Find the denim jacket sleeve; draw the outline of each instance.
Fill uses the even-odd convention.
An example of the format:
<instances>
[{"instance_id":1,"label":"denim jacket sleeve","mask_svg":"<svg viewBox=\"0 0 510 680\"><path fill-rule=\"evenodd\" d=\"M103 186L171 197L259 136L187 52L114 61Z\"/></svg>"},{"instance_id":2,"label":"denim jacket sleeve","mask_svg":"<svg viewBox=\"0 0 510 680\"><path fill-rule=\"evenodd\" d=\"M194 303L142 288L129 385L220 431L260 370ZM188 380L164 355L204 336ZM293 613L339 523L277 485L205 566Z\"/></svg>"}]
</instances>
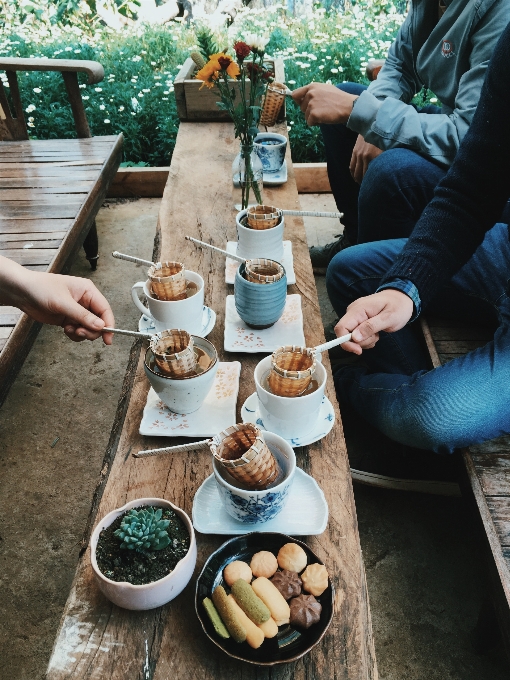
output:
<instances>
[{"instance_id":1,"label":"denim jacket sleeve","mask_svg":"<svg viewBox=\"0 0 510 680\"><path fill-rule=\"evenodd\" d=\"M377 79L357 100L347 124L348 127L362 135L366 141L385 151L396 146L413 149L442 164L451 165L459 146L467 131L474 115L490 57L501 32L510 19L509 7L507 2L495 2L478 23L471 36L465 52L470 55L468 68L459 79L453 107L446 107L446 112L433 115L417 111L410 103L414 94L422 88L413 66L412 43L412 24L410 12L389 52L387 60ZM432 90L434 84L428 83Z\"/></svg>"}]
</instances>

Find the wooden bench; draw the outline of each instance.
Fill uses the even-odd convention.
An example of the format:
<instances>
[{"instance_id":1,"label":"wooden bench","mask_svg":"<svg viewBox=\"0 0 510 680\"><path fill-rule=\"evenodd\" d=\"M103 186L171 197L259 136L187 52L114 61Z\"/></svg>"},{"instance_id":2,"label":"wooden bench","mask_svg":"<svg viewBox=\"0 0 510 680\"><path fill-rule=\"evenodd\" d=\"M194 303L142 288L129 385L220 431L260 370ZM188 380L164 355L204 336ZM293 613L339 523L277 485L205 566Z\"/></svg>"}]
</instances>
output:
<instances>
[{"instance_id":1,"label":"wooden bench","mask_svg":"<svg viewBox=\"0 0 510 680\"><path fill-rule=\"evenodd\" d=\"M101 81L105 75L102 67L98 62L73 60L14 59L0 58L0 69L6 70L14 111L10 108L4 87L0 81L0 196L0 253L31 269L64 274L70 267L80 247L84 245L87 257L95 270L98 254L98 245L95 218L121 160L122 135L91 137L79 89L77 72L86 73L91 84ZM18 85L16 71L62 71L79 139L29 140ZM0 306L0 406L5 398L41 326L15 308Z\"/></svg>"},{"instance_id":2,"label":"wooden bench","mask_svg":"<svg viewBox=\"0 0 510 680\"><path fill-rule=\"evenodd\" d=\"M481 610L478 626L479 644L482 651L495 643L494 622L497 620L507 655L510 661L510 435L485 442L462 451L459 478L463 497L467 499L473 518L478 540L482 550L489 580L489 595ZM433 318L421 321L432 364L436 367L485 345L494 336L490 329L481 326L467 327L442 319Z\"/></svg>"},{"instance_id":3,"label":"wooden bench","mask_svg":"<svg viewBox=\"0 0 510 680\"><path fill-rule=\"evenodd\" d=\"M309 545L325 560L336 587L335 614L327 634L309 655L292 664L270 668L259 668L230 659L205 637L194 611L194 581L208 556L228 537L197 534L198 560L194 578L181 595L165 607L145 612L131 612L117 608L103 597L95 582L90 564L88 541L92 528L107 512L137 497L165 497L190 513L195 492L212 471L211 456L201 452L137 459L130 455L137 450L190 440L141 437L138 431L149 385L145 377L139 343L134 344L118 411L94 500L73 585L66 605L47 672L48 680L78 678L120 680L138 677L166 680L239 678L250 679L331 678L376 680L377 674L363 561L360 546L348 459L328 358L323 359L329 375L326 394L335 406L336 420L333 430L319 442L297 450L298 465L314 477L324 491L329 507L329 521L325 533L308 539ZM225 282L224 259L208 250L198 249L183 239L186 234L222 247L235 237L235 215L232 205L231 165L238 148L230 123L181 123L160 211L154 259L172 259L176 256L205 278L205 301L217 314L216 326L209 336L223 361L239 360L242 365L237 411L237 422L245 399L254 392L253 370L261 355L224 353L223 340L226 295L233 291ZM285 238L292 240L297 283L288 292L301 294L305 336L308 347L322 342L324 335L302 218L288 217L285 224ZM266 201L283 208L297 209L299 202L289 150L287 157L289 180L284 186L264 189ZM275 130L285 133L283 126Z\"/></svg>"}]
</instances>

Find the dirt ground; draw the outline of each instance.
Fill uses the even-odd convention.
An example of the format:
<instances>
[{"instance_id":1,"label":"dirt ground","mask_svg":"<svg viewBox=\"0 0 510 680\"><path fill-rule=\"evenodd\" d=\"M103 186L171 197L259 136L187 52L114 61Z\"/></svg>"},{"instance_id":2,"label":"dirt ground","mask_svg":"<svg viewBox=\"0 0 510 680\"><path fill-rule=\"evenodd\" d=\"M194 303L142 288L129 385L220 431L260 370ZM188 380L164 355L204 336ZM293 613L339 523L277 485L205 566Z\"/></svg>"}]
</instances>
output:
<instances>
[{"instance_id":1,"label":"dirt ground","mask_svg":"<svg viewBox=\"0 0 510 680\"><path fill-rule=\"evenodd\" d=\"M0 412L0 680L37 680L43 678L65 601L73 578L80 545L117 404L131 343L129 338L116 337L112 349L98 343L73 344L57 328L44 327ZM484 591L483 574L462 500L385 491L354 486L361 540L365 559L380 680L502 680L510 678L510 671L500 646L484 657L474 654L472 633ZM91 273L81 253L71 273L91 277L112 302L118 327L135 328L139 315L131 301L130 285L144 278L144 269L109 257L114 249L151 258L159 202L156 198L108 205L99 212L98 224L102 257L97 272ZM326 243L338 229L338 223L312 220L307 225L310 243ZM302 207L333 209L331 196L302 196ZM317 279L325 322L332 320L332 312L325 295L323 279Z\"/></svg>"}]
</instances>

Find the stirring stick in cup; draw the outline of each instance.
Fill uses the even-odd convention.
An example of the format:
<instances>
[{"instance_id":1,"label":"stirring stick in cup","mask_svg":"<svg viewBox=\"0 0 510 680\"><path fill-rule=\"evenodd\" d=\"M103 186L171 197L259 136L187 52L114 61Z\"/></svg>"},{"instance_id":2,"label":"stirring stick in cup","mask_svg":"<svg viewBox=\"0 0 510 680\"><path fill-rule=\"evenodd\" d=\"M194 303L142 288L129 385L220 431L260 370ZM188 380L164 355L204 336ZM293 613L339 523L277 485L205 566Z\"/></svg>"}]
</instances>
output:
<instances>
[{"instance_id":1,"label":"stirring stick in cup","mask_svg":"<svg viewBox=\"0 0 510 680\"><path fill-rule=\"evenodd\" d=\"M247 260L243 258L212 245L189 236L185 236L185 239L190 241L198 245L203 246L210 249L220 253L227 257L236 261L243 264L246 264Z\"/></svg>"},{"instance_id":2,"label":"stirring stick in cup","mask_svg":"<svg viewBox=\"0 0 510 680\"><path fill-rule=\"evenodd\" d=\"M115 250L112 254L114 258L123 260L139 264L145 264L143 265L153 266L157 269L161 268L161 263L154 263L150 261L136 257L121 253Z\"/></svg>"}]
</instances>

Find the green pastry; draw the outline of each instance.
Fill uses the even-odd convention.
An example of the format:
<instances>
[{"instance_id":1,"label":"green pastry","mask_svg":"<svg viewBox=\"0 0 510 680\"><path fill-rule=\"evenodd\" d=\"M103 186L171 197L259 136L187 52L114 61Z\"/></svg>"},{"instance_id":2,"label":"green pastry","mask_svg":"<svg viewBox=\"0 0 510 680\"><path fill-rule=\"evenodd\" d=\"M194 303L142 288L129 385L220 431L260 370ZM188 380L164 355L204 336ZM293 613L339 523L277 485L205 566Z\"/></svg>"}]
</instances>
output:
<instances>
[{"instance_id":1,"label":"green pastry","mask_svg":"<svg viewBox=\"0 0 510 680\"><path fill-rule=\"evenodd\" d=\"M259 625L267 621L271 616L270 610L264 603L255 593L251 586L244 579L239 579L231 586L231 591L237 603L246 614L255 624Z\"/></svg>"},{"instance_id":2,"label":"green pastry","mask_svg":"<svg viewBox=\"0 0 510 680\"><path fill-rule=\"evenodd\" d=\"M218 586L214 591L212 595L212 599L221 618L232 638L237 642L243 642L246 640L247 632L244 626L239 621L236 613L231 601L229 601L227 594L222 586Z\"/></svg>"},{"instance_id":3,"label":"green pastry","mask_svg":"<svg viewBox=\"0 0 510 680\"><path fill-rule=\"evenodd\" d=\"M213 626L215 631L221 638L226 639L231 637L219 614L216 608L213 603L210 599L206 597L203 601L203 605L206 612Z\"/></svg>"}]
</instances>

